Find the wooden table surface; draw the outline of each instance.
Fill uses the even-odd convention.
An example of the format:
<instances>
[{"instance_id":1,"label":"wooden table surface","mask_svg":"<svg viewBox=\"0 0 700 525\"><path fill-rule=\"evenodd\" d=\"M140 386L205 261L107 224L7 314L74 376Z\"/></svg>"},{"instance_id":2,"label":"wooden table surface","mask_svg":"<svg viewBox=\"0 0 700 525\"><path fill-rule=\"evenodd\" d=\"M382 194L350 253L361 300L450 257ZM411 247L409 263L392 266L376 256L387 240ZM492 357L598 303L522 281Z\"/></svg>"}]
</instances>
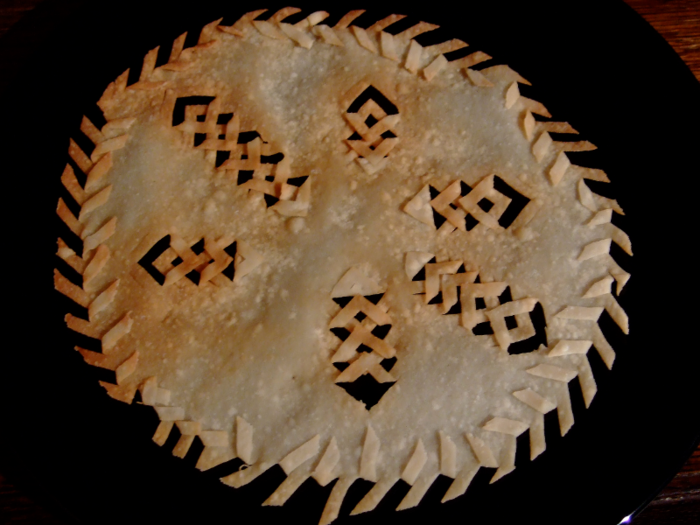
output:
<instances>
[{"instance_id":1,"label":"wooden table surface","mask_svg":"<svg viewBox=\"0 0 700 525\"><path fill-rule=\"evenodd\" d=\"M672 46L693 72L700 82L700 0L624 0L647 20ZM681 470L641 514L634 519L634 523L640 525L662 524L667 525L697 525L700 521L700 447L698 447ZM0 463L0 524L49 525L66 523L59 508L42 499L42 495L33 493L25 486L17 486L19 474L8 465ZM7 86L24 60L33 50L32 34L28 34L17 44L0 56L0 93ZM0 38L7 32L29 11L43 0L0 0Z\"/></svg>"}]
</instances>

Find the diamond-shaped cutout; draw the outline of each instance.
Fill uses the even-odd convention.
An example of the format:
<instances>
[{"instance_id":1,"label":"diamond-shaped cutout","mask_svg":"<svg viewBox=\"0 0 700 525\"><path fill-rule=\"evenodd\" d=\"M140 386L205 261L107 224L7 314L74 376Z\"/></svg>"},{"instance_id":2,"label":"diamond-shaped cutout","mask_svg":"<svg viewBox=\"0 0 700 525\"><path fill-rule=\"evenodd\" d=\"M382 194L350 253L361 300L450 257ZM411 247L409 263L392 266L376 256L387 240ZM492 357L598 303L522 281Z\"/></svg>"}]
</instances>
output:
<instances>
[{"instance_id":1,"label":"diamond-shaped cutout","mask_svg":"<svg viewBox=\"0 0 700 525\"><path fill-rule=\"evenodd\" d=\"M367 173L374 173L380 170L386 163L388 155L398 142L395 128L400 119L397 107L379 91L371 85L365 88L350 104L344 116L353 131L345 141L350 149L349 159L358 162ZM363 85L359 84L352 90L361 89Z\"/></svg>"},{"instance_id":2,"label":"diamond-shaped cutout","mask_svg":"<svg viewBox=\"0 0 700 525\"><path fill-rule=\"evenodd\" d=\"M334 297L334 301L342 307L332 320L330 330L342 342L332 357L333 364L340 373L336 378L335 383L344 389L357 400L363 402L368 410L377 403L396 380L389 372L396 362L395 349L385 341L392 328L388 314L382 309L381 300L384 294L380 294Z\"/></svg>"},{"instance_id":3,"label":"diamond-shaped cutout","mask_svg":"<svg viewBox=\"0 0 700 525\"><path fill-rule=\"evenodd\" d=\"M359 401L365 404L365 408L369 410L378 403L383 396L394 384L393 382L389 383L379 383L371 375L367 374L362 376L355 381L350 383L336 383L339 387L343 388L346 392Z\"/></svg>"},{"instance_id":4,"label":"diamond-shaped cutout","mask_svg":"<svg viewBox=\"0 0 700 525\"><path fill-rule=\"evenodd\" d=\"M138 262L159 285L166 286L174 283L185 277L197 286L210 282L221 286L230 280L235 282L256 268L262 260L259 253L243 241L236 241L231 238L223 237L217 240L205 238L190 244L177 236L168 235L159 240Z\"/></svg>"},{"instance_id":5,"label":"diamond-shaped cutout","mask_svg":"<svg viewBox=\"0 0 700 525\"><path fill-rule=\"evenodd\" d=\"M438 229L459 230L468 232L480 224L492 229L501 230L510 227L529 203L530 199L513 188L498 176L489 175L472 188L463 181L455 180L441 191L429 183L404 207L404 211L418 220Z\"/></svg>"}]
</instances>

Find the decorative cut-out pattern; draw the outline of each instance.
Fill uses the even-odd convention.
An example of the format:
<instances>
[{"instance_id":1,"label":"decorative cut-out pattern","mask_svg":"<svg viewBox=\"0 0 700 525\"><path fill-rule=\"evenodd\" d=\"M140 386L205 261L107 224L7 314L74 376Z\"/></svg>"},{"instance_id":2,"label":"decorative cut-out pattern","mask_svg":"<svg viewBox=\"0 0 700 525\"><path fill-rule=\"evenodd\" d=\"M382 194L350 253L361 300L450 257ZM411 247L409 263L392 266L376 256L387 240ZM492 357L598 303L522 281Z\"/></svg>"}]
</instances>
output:
<instances>
[{"instance_id":1,"label":"decorative cut-out pattern","mask_svg":"<svg viewBox=\"0 0 700 525\"><path fill-rule=\"evenodd\" d=\"M350 148L348 155L349 161L355 160L366 172L372 174L382 169L388 161L388 155L400 141L395 133L395 129L400 120L397 107L375 88L365 82L361 82L352 88L346 96L346 110L343 116L354 132L345 142Z\"/></svg>"},{"instance_id":2,"label":"decorative cut-out pattern","mask_svg":"<svg viewBox=\"0 0 700 525\"><path fill-rule=\"evenodd\" d=\"M457 229L465 232L470 231L479 224L491 229L498 230L510 227L530 202L529 198L518 192L499 177L492 175L484 178L473 188L459 180L454 181L441 190L433 184L426 184L404 207L404 212L427 225L443 230L448 233Z\"/></svg>"},{"instance_id":3,"label":"decorative cut-out pattern","mask_svg":"<svg viewBox=\"0 0 700 525\"><path fill-rule=\"evenodd\" d=\"M172 116L172 124L183 133L186 143L207 152L207 158L219 170L224 170L234 178L240 187L263 194L267 205L283 216L306 216L310 202L310 180L308 176L292 177L290 160L281 153L273 152L269 144L264 142L257 131L240 131L240 117L231 111L222 111L220 99L215 97L188 97L176 98L174 91L167 91L164 105L164 114Z\"/></svg>"},{"instance_id":4,"label":"decorative cut-out pattern","mask_svg":"<svg viewBox=\"0 0 700 525\"><path fill-rule=\"evenodd\" d=\"M534 351L542 344L547 345L543 312L536 299L528 298L513 300L508 285L503 282L481 282L478 272L474 271L467 272L462 260L437 262L434 255L426 252L408 252L406 256L405 270L407 275L411 280L412 292L417 295L422 293L426 304L437 305L442 315L460 315L460 324L474 335L493 335L500 348L512 354Z\"/></svg>"},{"instance_id":5,"label":"decorative cut-out pattern","mask_svg":"<svg viewBox=\"0 0 700 525\"><path fill-rule=\"evenodd\" d=\"M176 235L169 235L158 241L138 263L162 286L171 285L185 277L198 286L210 282L217 285L224 285L231 281L236 282L256 268L262 261L261 255L249 245L243 241L225 237L215 240L206 237L193 244L185 241Z\"/></svg>"},{"instance_id":6,"label":"decorative cut-out pattern","mask_svg":"<svg viewBox=\"0 0 700 525\"><path fill-rule=\"evenodd\" d=\"M396 361L396 350L385 340L391 329L392 320L388 314L383 292L376 293L379 287L355 268L351 268L338 283L331 294L335 302L343 308L330 320L330 330L344 342L335 350L331 360L341 372L334 381L344 388L355 398L365 403L367 410L373 406L396 380L389 372ZM349 296L343 295L354 290L358 295ZM373 295L360 295L364 293Z\"/></svg>"}]
</instances>

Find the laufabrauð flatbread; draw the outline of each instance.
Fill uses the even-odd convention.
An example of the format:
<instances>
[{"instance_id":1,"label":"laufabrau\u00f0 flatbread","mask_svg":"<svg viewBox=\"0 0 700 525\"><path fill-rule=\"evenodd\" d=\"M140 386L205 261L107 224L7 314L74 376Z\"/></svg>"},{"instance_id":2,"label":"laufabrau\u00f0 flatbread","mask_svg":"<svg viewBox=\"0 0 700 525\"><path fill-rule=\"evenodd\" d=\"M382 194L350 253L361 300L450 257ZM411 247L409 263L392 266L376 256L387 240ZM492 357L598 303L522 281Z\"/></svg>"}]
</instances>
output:
<instances>
[{"instance_id":1,"label":"laufabrau\u00f0 flatbread","mask_svg":"<svg viewBox=\"0 0 700 525\"><path fill-rule=\"evenodd\" d=\"M493 482L515 469L516 437L529 431L532 459L545 450L544 414L556 409L563 434L574 424L567 383L578 378L587 406L597 390L586 354L594 347L610 368L616 355L596 323L605 310L626 334L628 319L615 298L630 277L608 254L613 242L631 255L630 238L610 221L620 205L590 191L585 180L608 180L602 171L572 165L566 152L595 149L587 140L560 140L577 132L566 123L553 121L544 105L521 95L519 86L528 82L505 65L488 67L489 56L477 50L451 62L448 53L467 47L459 39L422 47L415 38L437 26L421 22L395 34L389 28L403 17L394 14L364 29L352 23L363 11L351 11L331 27L324 12L314 12L293 25L284 21L299 10L287 8L271 14L255 10L229 26L217 20L203 28L196 45L185 49L185 34L174 41L167 62L158 65L159 48L147 53L138 80L130 85L128 70L109 85L98 102L107 124L99 127L85 117L80 130L96 146L89 152L72 140L62 181L72 201L59 200L57 211L76 239L58 239L58 255L83 278L75 283L56 270L55 288L85 308L85 317L66 315L68 328L101 341L101 353L79 348L87 363L115 371L115 383L102 383L110 397L152 405L161 420L153 439L162 445L176 426L181 436L173 454L184 457L197 437L205 447L196 466L205 470L238 457L247 467L221 479L235 488L247 484L275 464L288 476L265 504L282 505L309 476L324 486L337 479L320 521L334 521L348 487L360 477L375 484L352 513L371 511L400 478L412 487L398 508L417 505L440 473L454 480L443 500L461 496L480 467L496 468Z\"/></svg>"}]
</instances>

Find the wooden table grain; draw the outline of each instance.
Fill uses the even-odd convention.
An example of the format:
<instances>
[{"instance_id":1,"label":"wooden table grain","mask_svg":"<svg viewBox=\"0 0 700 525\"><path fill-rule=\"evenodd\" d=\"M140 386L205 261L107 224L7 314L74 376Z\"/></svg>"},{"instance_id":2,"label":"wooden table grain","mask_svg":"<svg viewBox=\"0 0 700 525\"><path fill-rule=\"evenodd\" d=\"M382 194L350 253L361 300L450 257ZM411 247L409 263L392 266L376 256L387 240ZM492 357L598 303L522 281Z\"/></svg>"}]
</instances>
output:
<instances>
[{"instance_id":1,"label":"wooden table grain","mask_svg":"<svg viewBox=\"0 0 700 525\"><path fill-rule=\"evenodd\" d=\"M624 0L648 21L669 43L690 68L700 82L700 0ZM667 525L697 525L700 521L700 447L698 447L680 471L633 522L638 525L662 524ZM68 518L57 503L46 499L46 495L34 493L20 481L21 475L15 466L0 462L0 524L47 525L57 525L68 523ZM13 33L13 45L0 54L0 93L11 82L24 61L32 52L37 44L41 26L33 32ZM11 31L21 18L45 0L0 0L0 37Z\"/></svg>"}]
</instances>

